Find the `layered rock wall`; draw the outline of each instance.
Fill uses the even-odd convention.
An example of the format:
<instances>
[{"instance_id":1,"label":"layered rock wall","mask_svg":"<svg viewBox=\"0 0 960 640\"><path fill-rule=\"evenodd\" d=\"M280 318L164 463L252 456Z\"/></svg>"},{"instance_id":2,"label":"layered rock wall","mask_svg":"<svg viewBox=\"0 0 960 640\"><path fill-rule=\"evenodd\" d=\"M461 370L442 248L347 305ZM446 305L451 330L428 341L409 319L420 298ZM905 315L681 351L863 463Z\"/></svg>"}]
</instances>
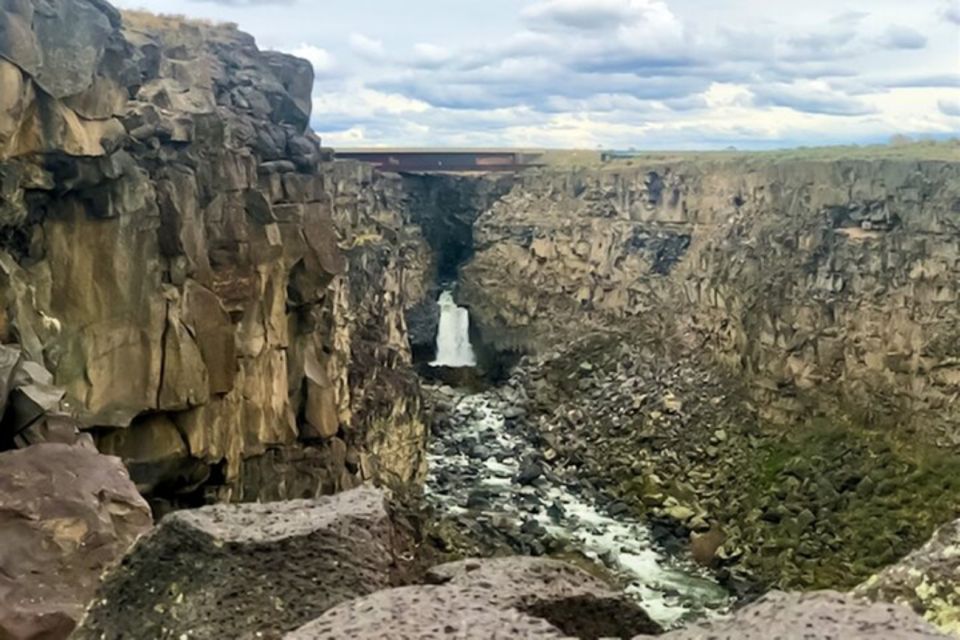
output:
<instances>
[{"instance_id":1,"label":"layered rock wall","mask_svg":"<svg viewBox=\"0 0 960 640\"><path fill-rule=\"evenodd\" d=\"M464 297L487 335L501 343L545 348L557 336L614 321L634 319L707 348L721 362L745 374L768 414L781 417L805 412L826 391L841 407L869 408L887 415L926 414L941 440L950 441L960 430L957 396L960 391L960 313L956 289L960 270L960 161L864 160L771 160L756 156L725 160L652 161L576 170L547 169L523 174L514 188L477 221L475 256L464 270Z\"/></svg>"},{"instance_id":2,"label":"layered rock wall","mask_svg":"<svg viewBox=\"0 0 960 640\"><path fill-rule=\"evenodd\" d=\"M422 474L424 433L406 336L404 308L421 296L428 253L417 228L404 228L400 214L388 205L393 187L363 164L333 162L308 128L313 72L308 62L279 53L259 51L252 38L236 29L135 13L122 15L101 0L3 1L0 25L0 340L21 345L29 359L45 364L67 391L68 409L94 433L101 450L124 457L142 491L178 502L304 497L346 488L370 478L413 480Z\"/></svg>"}]
</instances>

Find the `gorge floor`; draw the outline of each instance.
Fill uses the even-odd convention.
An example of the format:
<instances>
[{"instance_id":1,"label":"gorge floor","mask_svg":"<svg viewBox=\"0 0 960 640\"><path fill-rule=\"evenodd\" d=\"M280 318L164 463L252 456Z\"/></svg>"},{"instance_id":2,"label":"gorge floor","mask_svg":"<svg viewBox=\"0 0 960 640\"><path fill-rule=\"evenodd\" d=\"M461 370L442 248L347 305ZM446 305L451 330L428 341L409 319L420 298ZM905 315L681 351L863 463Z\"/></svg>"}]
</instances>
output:
<instances>
[{"instance_id":1,"label":"gorge floor","mask_svg":"<svg viewBox=\"0 0 960 640\"><path fill-rule=\"evenodd\" d=\"M590 482L555 458L552 452L544 452L518 418L523 416L522 388L514 381L480 391L433 385L426 389L436 414L430 448L426 494L433 509L440 519L455 519L468 524L473 531L498 539L512 550L535 555L567 553L582 556L618 580L657 622L669 627L730 607L731 595L707 573L684 558L672 556L658 546L646 525L629 514L625 506L594 491ZM443 291L438 302L441 314L435 366L468 367L474 362L469 339L469 313L456 305L450 291Z\"/></svg>"},{"instance_id":2,"label":"gorge floor","mask_svg":"<svg viewBox=\"0 0 960 640\"><path fill-rule=\"evenodd\" d=\"M545 465L542 453L515 420L517 409L510 399L518 392L509 386L478 393L462 393L447 386L430 390L440 404L451 409L441 428L435 428L430 450L427 496L438 515L472 521L480 529L506 540L509 547L537 555L559 553L580 554L612 574L657 622L669 627L715 612L725 611L731 603L730 595L705 572L683 558L672 557L657 546L645 524L629 515L618 502L605 499L563 467Z\"/></svg>"}]
</instances>

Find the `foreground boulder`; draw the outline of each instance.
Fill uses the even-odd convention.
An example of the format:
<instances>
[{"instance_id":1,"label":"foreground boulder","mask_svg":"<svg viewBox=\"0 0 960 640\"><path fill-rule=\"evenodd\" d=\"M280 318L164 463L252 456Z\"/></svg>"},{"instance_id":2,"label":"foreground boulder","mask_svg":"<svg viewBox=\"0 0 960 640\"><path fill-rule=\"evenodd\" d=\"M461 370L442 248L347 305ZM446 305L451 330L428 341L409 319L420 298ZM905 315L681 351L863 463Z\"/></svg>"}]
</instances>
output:
<instances>
[{"instance_id":1,"label":"foreground boulder","mask_svg":"<svg viewBox=\"0 0 960 640\"><path fill-rule=\"evenodd\" d=\"M960 519L939 529L923 547L908 555L900 562L889 567L856 588L855 593L876 600L899 603L908 606L948 633L960 635L960 536Z\"/></svg>"},{"instance_id":2,"label":"foreground boulder","mask_svg":"<svg viewBox=\"0 0 960 640\"><path fill-rule=\"evenodd\" d=\"M0 638L11 640L41 638L48 640L66 638L76 625L88 603L93 597L102 573L121 558L138 537L152 526L149 507L138 493L119 459L100 455L91 449L48 442L0 454L0 621Z\"/></svg>"},{"instance_id":3,"label":"foreground boulder","mask_svg":"<svg viewBox=\"0 0 960 640\"><path fill-rule=\"evenodd\" d=\"M430 570L426 579L437 583L487 591L498 605L518 609L535 616L546 619L569 635L585 638L600 637L627 637L640 633L658 633L663 630L632 600L619 591L612 591L606 583L565 562L534 557L512 557L480 560L472 559L441 565Z\"/></svg>"},{"instance_id":4,"label":"foreground boulder","mask_svg":"<svg viewBox=\"0 0 960 640\"><path fill-rule=\"evenodd\" d=\"M383 591L336 607L315 621L285 636L283 640L339 640L345 638L364 640L404 638L432 639L438 638L487 639L506 638L563 638L567 636L547 621L510 608L501 608L491 604L490 592L457 586L412 586Z\"/></svg>"},{"instance_id":5,"label":"foreground boulder","mask_svg":"<svg viewBox=\"0 0 960 640\"><path fill-rule=\"evenodd\" d=\"M930 640L946 638L912 612L898 605L870 603L852 596L835 592L824 591L804 594L773 592L727 618L686 628L660 637L667 640L769 640L774 638L784 640Z\"/></svg>"},{"instance_id":6,"label":"foreground boulder","mask_svg":"<svg viewBox=\"0 0 960 640\"><path fill-rule=\"evenodd\" d=\"M266 504L222 505L174 513L164 519L152 534L144 538L119 568L107 577L76 638L83 639L155 638L230 639L273 637L302 625L337 604L389 587L393 562L391 544L393 530L381 492L363 487L327 498Z\"/></svg>"},{"instance_id":7,"label":"foreground boulder","mask_svg":"<svg viewBox=\"0 0 960 640\"><path fill-rule=\"evenodd\" d=\"M346 637L360 639L408 637L425 638L443 637L478 638L632 637L639 633L657 633L662 630L634 603L621 594L611 591L605 583L568 564L554 560L524 557L510 557L484 560L471 559L439 566L428 572L427 579L437 584L388 590L335 607L315 621L287 636L287 640L322 640Z\"/></svg>"}]
</instances>

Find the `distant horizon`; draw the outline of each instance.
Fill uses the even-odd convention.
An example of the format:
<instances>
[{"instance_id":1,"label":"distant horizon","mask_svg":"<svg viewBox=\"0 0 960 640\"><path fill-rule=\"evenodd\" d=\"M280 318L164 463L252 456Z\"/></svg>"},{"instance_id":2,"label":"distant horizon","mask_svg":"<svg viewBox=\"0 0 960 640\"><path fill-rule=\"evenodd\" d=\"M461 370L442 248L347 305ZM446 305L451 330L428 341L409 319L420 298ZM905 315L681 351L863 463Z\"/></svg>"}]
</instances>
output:
<instances>
[{"instance_id":1,"label":"distant horizon","mask_svg":"<svg viewBox=\"0 0 960 640\"><path fill-rule=\"evenodd\" d=\"M853 148L888 147L940 144L955 144L960 148L960 133L926 137L896 134L892 137L903 136L910 139L902 141L892 140L873 142L841 142L829 144L819 144L815 143L757 148L738 147L734 145L721 148L717 147L663 148L650 147L638 148L634 147L626 148L600 147L600 148L513 146L508 145L491 147L477 146L414 146L382 144L356 145L324 145L334 149L353 152L386 150L406 152L437 151L457 152L498 151L528 152L553 151L601 152L614 153L624 152L629 153L663 153L755 151L782 151L804 149L837 149L846 147Z\"/></svg>"},{"instance_id":2,"label":"distant horizon","mask_svg":"<svg viewBox=\"0 0 960 640\"><path fill-rule=\"evenodd\" d=\"M312 126L332 147L533 147L571 149L721 150L731 145L743 150L771 150L813 146L882 144L894 136L945 138L960 135L960 0L920 0L906 5L899 0L808 0L803 3L749 0L459 0L452 11L447 0L411 0L402 4L376 0L323 4L306 0L113 0L118 6L234 23L257 38L260 48L287 52L309 60L316 72Z\"/></svg>"}]
</instances>

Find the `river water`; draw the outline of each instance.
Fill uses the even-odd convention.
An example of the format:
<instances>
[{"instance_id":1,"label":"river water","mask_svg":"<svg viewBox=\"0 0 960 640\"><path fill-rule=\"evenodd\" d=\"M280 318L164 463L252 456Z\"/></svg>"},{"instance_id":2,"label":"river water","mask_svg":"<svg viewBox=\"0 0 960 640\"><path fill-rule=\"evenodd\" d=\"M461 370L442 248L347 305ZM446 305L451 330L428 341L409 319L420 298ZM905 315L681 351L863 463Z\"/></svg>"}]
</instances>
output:
<instances>
[{"instance_id":1,"label":"river water","mask_svg":"<svg viewBox=\"0 0 960 640\"><path fill-rule=\"evenodd\" d=\"M439 511L488 523L498 523L564 541L568 547L601 564L617 576L653 619L668 627L727 608L731 596L706 573L685 559L672 557L657 548L645 523L626 514L611 515L581 484L571 470L535 466L531 472L531 461L542 461L543 455L515 420L523 411L517 405L523 390L507 385L501 388L478 393L460 392L446 387L439 392L452 406L449 424L433 436L430 447L427 495ZM440 296L441 315L437 362L449 366L473 366L467 363L475 361L469 342L469 313L456 305L448 291Z\"/></svg>"}]
</instances>

